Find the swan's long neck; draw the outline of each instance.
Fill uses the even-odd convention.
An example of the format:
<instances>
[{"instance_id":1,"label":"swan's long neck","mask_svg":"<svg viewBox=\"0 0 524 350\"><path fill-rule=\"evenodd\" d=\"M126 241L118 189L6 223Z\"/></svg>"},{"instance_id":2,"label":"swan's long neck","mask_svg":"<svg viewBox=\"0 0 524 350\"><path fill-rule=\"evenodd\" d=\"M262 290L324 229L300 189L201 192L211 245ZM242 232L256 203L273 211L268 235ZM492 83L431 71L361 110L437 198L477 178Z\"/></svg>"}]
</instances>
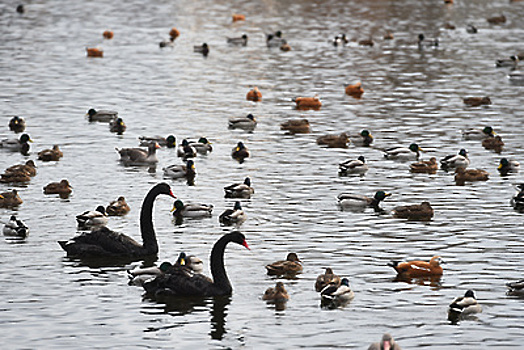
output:
<instances>
[{"instance_id":1,"label":"swan's long neck","mask_svg":"<svg viewBox=\"0 0 524 350\"><path fill-rule=\"evenodd\" d=\"M224 264L224 252L227 244L232 240L226 235L219 239L215 244L212 249L210 258L211 272L213 280L215 287L219 289L225 293L223 294L231 294L232 288L225 269Z\"/></svg>"},{"instance_id":2,"label":"swan's long neck","mask_svg":"<svg viewBox=\"0 0 524 350\"><path fill-rule=\"evenodd\" d=\"M140 220L140 227L143 243L143 248L146 250L147 254L158 254L158 246L156 236L153 225L153 218L152 220L153 212L154 202L156 198L160 193L158 189L154 188L147 194L145 198L141 209Z\"/></svg>"}]
</instances>

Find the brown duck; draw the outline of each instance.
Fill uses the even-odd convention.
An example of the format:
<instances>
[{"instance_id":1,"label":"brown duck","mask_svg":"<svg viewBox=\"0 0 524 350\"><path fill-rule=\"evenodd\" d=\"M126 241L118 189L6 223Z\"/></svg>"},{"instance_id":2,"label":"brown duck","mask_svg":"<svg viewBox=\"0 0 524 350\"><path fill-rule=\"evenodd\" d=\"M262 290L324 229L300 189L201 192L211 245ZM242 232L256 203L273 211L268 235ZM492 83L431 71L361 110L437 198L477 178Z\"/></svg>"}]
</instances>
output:
<instances>
[{"instance_id":1,"label":"brown duck","mask_svg":"<svg viewBox=\"0 0 524 350\"><path fill-rule=\"evenodd\" d=\"M72 188L68 181L69 180L64 179L59 182L54 182L50 183L43 188L44 192L44 194L58 194L62 197L66 197L72 192Z\"/></svg>"},{"instance_id":2,"label":"brown duck","mask_svg":"<svg viewBox=\"0 0 524 350\"><path fill-rule=\"evenodd\" d=\"M419 220L424 221L429 220L433 217L434 213L433 209L429 202L425 201L418 205L401 206L397 207L393 210L393 216L397 218L402 218L410 220Z\"/></svg>"},{"instance_id":3,"label":"brown duck","mask_svg":"<svg viewBox=\"0 0 524 350\"><path fill-rule=\"evenodd\" d=\"M122 216L127 214L130 210L130 208L125 199L124 196L120 196L116 201L112 201L106 208L105 210L108 216Z\"/></svg>"},{"instance_id":4,"label":"brown duck","mask_svg":"<svg viewBox=\"0 0 524 350\"><path fill-rule=\"evenodd\" d=\"M246 96L246 100L252 101L254 102L258 102L262 100L262 95L258 87L254 87L253 89L248 92Z\"/></svg>"},{"instance_id":5,"label":"brown duck","mask_svg":"<svg viewBox=\"0 0 524 350\"><path fill-rule=\"evenodd\" d=\"M337 287L337 288L341 285L341 280L339 276L333 273L333 270L330 268L326 268L326 269L325 273L318 276L315 283L315 290L318 292L322 291L327 285L332 285Z\"/></svg>"},{"instance_id":6,"label":"brown duck","mask_svg":"<svg viewBox=\"0 0 524 350\"><path fill-rule=\"evenodd\" d=\"M23 203L23 202L19 195L18 194L17 190L14 189L10 192L6 192L0 193L0 208L5 207L3 208L8 208L17 206Z\"/></svg>"},{"instance_id":7,"label":"brown duck","mask_svg":"<svg viewBox=\"0 0 524 350\"><path fill-rule=\"evenodd\" d=\"M266 265L268 275L294 275L302 272L303 268L301 262L296 253L288 253L286 260L278 261L271 264Z\"/></svg>"},{"instance_id":8,"label":"brown duck","mask_svg":"<svg viewBox=\"0 0 524 350\"><path fill-rule=\"evenodd\" d=\"M292 119L280 124L281 131L282 130L288 131L289 134L308 133L310 133L310 125L308 120L306 119Z\"/></svg>"},{"instance_id":9,"label":"brown duck","mask_svg":"<svg viewBox=\"0 0 524 350\"><path fill-rule=\"evenodd\" d=\"M455 181L457 185L463 185L467 182L482 181L487 181L489 178L489 174L487 171L480 169L471 169L457 168L455 175Z\"/></svg>"},{"instance_id":10,"label":"brown duck","mask_svg":"<svg viewBox=\"0 0 524 350\"><path fill-rule=\"evenodd\" d=\"M463 98L463 101L465 105L476 107L474 106L489 105L491 104L491 102L490 98L486 96L487 97L469 97Z\"/></svg>"},{"instance_id":11,"label":"brown duck","mask_svg":"<svg viewBox=\"0 0 524 350\"><path fill-rule=\"evenodd\" d=\"M360 98L364 92L363 88L362 87L362 83L360 82L356 82L358 83L346 85L345 90L345 92L346 94L355 98Z\"/></svg>"},{"instance_id":12,"label":"brown duck","mask_svg":"<svg viewBox=\"0 0 524 350\"><path fill-rule=\"evenodd\" d=\"M320 145L324 145L328 147L329 148L345 148L349 147L347 145L350 141L348 136L346 133L342 133L339 135L325 135L318 138L317 139L317 144Z\"/></svg>"},{"instance_id":13,"label":"brown duck","mask_svg":"<svg viewBox=\"0 0 524 350\"><path fill-rule=\"evenodd\" d=\"M482 142L482 146L486 149L490 150L494 150L496 153L500 153L503 149L504 143L499 135L497 135L497 136L485 138Z\"/></svg>"},{"instance_id":14,"label":"brown duck","mask_svg":"<svg viewBox=\"0 0 524 350\"><path fill-rule=\"evenodd\" d=\"M54 145L52 149L46 149L42 151L38 152L38 159L44 161L57 161L61 158L63 157L63 152L60 150L58 145Z\"/></svg>"},{"instance_id":15,"label":"brown duck","mask_svg":"<svg viewBox=\"0 0 524 350\"><path fill-rule=\"evenodd\" d=\"M271 287L267 289L262 297L262 299L270 302L274 302L276 303L281 302L285 302L289 300L289 296L282 282L277 282L275 288L271 288Z\"/></svg>"},{"instance_id":16,"label":"brown duck","mask_svg":"<svg viewBox=\"0 0 524 350\"><path fill-rule=\"evenodd\" d=\"M437 160L435 157L431 157L429 161L421 161L414 163L413 162L410 166L410 172L415 173L423 173L434 174L436 173L438 169L438 165Z\"/></svg>"}]
</instances>

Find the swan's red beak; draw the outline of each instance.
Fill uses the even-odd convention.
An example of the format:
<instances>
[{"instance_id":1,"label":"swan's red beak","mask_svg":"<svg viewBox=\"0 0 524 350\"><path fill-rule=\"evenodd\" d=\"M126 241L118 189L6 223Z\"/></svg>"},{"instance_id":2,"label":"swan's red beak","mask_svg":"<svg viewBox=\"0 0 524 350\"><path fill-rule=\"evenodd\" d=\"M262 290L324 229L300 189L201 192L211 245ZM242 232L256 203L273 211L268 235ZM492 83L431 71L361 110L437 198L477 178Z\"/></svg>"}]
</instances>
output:
<instances>
[{"instance_id":1,"label":"swan's red beak","mask_svg":"<svg viewBox=\"0 0 524 350\"><path fill-rule=\"evenodd\" d=\"M174 198L176 199L177 198L173 193L171 189L169 195Z\"/></svg>"},{"instance_id":2,"label":"swan's red beak","mask_svg":"<svg viewBox=\"0 0 524 350\"><path fill-rule=\"evenodd\" d=\"M248 249L249 250L251 250L246 241L244 240L242 244L242 245Z\"/></svg>"}]
</instances>

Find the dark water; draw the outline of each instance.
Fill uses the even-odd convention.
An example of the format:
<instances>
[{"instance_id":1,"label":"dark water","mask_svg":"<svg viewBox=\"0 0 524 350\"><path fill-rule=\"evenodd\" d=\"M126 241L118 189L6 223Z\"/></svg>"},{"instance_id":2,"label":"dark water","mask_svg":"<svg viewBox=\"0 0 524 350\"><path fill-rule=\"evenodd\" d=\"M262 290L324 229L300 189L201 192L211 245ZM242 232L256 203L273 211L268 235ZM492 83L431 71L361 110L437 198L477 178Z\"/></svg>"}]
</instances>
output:
<instances>
[{"instance_id":1,"label":"dark water","mask_svg":"<svg viewBox=\"0 0 524 350\"><path fill-rule=\"evenodd\" d=\"M2 221L15 212L32 230L24 244L0 243L0 321L5 348L101 349L138 348L365 348L389 331L404 348L464 349L481 348L518 348L522 341L522 300L506 296L504 282L522 278L523 256L522 217L508 205L521 174L501 178L496 169L501 155L522 161L524 88L509 83L506 69L495 69L495 60L524 50L524 4L505 1L458 1L450 7L439 1L287 1L236 2L220 1L84 2L36 1L26 4L26 14L19 15L10 1L0 3L0 65L2 138L15 136L6 127L11 115L25 116L33 143L30 157L1 150L0 168L36 158L36 151L59 144L65 155L59 162L38 163L38 174L26 187L0 186L1 192L17 187L24 202L17 210L0 209ZM180 162L173 150L161 149L157 171L120 165L115 147L136 147L138 135L173 134L179 138L207 136L215 148L209 156L196 158L196 186L190 188L182 181L169 181L176 195L183 200L214 204L214 217L175 226L169 211L173 202L165 196L156 200L155 221L160 248L159 261L174 260L181 250L204 258L208 272L208 255L215 240L230 229L219 227L217 216L234 202L224 199L222 187L251 176L256 194L242 204L249 217L242 227L252 251L230 245L225 256L234 292L233 297L165 305L142 299L142 288L128 286L125 266L91 267L67 258L56 242L77 235L75 215L125 195L133 211L125 217L110 218L109 227L139 239L138 216L141 201L150 187L163 180L161 167ZM411 175L407 164L384 160L378 148L413 142L430 151L423 156L440 158L467 147L473 167L490 171L490 181L456 187L451 173ZM384 209L430 200L436 215L430 223L407 222L372 212L340 212L334 197L342 192L371 195L380 188L394 194L383 203ZM288 251L296 251L304 262L304 272L297 279L284 281L291 298L284 311L277 311L261 300L262 292L276 281L265 274L264 264L284 258ZM439 254L447 263L439 286L394 282L395 272L385 264L391 260L427 259ZM316 277L327 265L350 280L357 297L344 309L323 310L313 286ZM315 144L316 137L325 133L358 132L366 127L375 135L375 148L322 149ZM472 288L485 309L478 318L451 325L446 316L448 302ZM487 151L476 141L462 141L460 129L492 125L506 143L502 155ZM89 124L83 116L91 107L117 110L129 127L123 137L109 133L107 124ZM371 166L365 177L337 177L337 163L363 154ZM279 130L279 123L302 115L310 120L313 134L290 136ZM75 190L68 200L42 194L43 185L67 177ZM324 104L320 111L298 112L290 101L293 96L319 94ZM286 53L265 48L264 33L281 29L294 50ZM260 122L253 133L227 129L227 119L253 113ZM352 43L336 49L327 41L341 31L353 39L375 38L372 49ZM419 51L414 41L420 32L441 38L439 49ZM243 165L231 160L230 150L241 139L253 154ZM489 107L466 108L461 97L490 95L493 102ZM345 95L342 84L362 80L365 92L360 101ZM158 49L158 44L174 25L182 32L174 48ZM248 47L228 47L225 38L248 33ZM255 84L263 93L262 103L245 102L245 94ZM105 58L86 59L85 46L102 46ZM484 18L504 12L509 22L501 26L490 26ZM192 46L206 41L212 49L207 59L193 52ZM247 22L231 24L231 13L246 13ZM473 36L464 31L467 23L476 25L480 32ZM102 31L114 30L114 40L102 41ZM387 28L394 32L394 41L381 40ZM456 30L443 29L446 22L455 24Z\"/></svg>"}]
</instances>

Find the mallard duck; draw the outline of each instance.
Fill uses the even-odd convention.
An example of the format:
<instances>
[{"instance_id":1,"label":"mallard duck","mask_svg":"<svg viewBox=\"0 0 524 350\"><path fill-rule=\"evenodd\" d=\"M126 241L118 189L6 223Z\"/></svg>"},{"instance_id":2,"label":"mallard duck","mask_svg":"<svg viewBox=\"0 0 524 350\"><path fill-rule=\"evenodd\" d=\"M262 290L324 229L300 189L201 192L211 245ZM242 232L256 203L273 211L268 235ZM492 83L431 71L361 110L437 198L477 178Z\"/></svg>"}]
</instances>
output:
<instances>
[{"instance_id":1,"label":"mallard duck","mask_svg":"<svg viewBox=\"0 0 524 350\"><path fill-rule=\"evenodd\" d=\"M206 58L209 53L209 47L207 43L203 43L202 45L196 45L193 47L193 51L196 53L201 53Z\"/></svg>"},{"instance_id":2,"label":"mallard duck","mask_svg":"<svg viewBox=\"0 0 524 350\"><path fill-rule=\"evenodd\" d=\"M381 190L376 192L373 198L365 196L346 193L342 193L337 196L339 206L344 209L351 208L362 208L369 207L373 208L378 211L380 202L391 195L391 193L387 193Z\"/></svg>"},{"instance_id":3,"label":"mallard duck","mask_svg":"<svg viewBox=\"0 0 524 350\"><path fill-rule=\"evenodd\" d=\"M210 143L208 139L204 137L200 137L197 142L189 142L189 146L193 147L198 153L205 155L211 152L212 152L213 148Z\"/></svg>"},{"instance_id":4,"label":"mallard duck","mask_svg":"<svg viewBox=\"0 0 524 350\"><path fill-rule=\"evenodd\" d=\"M277 261L271 264L266 265L268 275L294 275L302 272L303 268L301 262L296 253L288 253L286 260Z\"/></svg>"},{"instance_id":5,"label":"mallard duck","mask_svg":"<svg viewBox=\"0 0 524 350\"><path fill-rule=\"evenodd\" d=\"M437 160L435 157L431 157L429 161L421 161L414 163L410 164L410 172L415 173L423 173L434 174L436 173L438 169L438 165Z\"/></svg>"},{"instance_id":6,"label":"mallard duck","mask_svg":"<svg viewBox=\"0 0 524 350\"><path fill-rule=\"evenodd\" d=\"M127 127L122 118L119 117L115 119L111 121L110 120L109 128L110 132L117 133L115 134L121 135L124 133Z\"/></svg>"},{"instance_id":7,"label":"mallard duck","mask_svg":"<svg viewBox=\"0 0 524 350\"><path fill-rule=\"evenodd\" d=\"M504 67L517 68L519 60L519 58L517 55L513 55L506 59L500 59L496 60L495 66L499 68L502 67Z\"/></svg>"},{"instance_id":8,"label":"mallard duck","mask_svg":"<svg viewBox=\"0 0 524 350\"><path fill-rule=\"evenodd\" d=\"M18 194L17 190L13 189L13 191L0 193L0 208L8 208L15 207L23 203L23 202L19 195Z\"/></svg>"},{"instance_id":9,"label":"mallard duck","mask_svg":"<svg viewBox=\"0 0 524 350\"><path fill-rule=\"evenodd\" d=\"M113 201L107 206L105 210L108 216L123 216L127 214L130 210L130 208L126 201L124 196L120 196L117 200Z\"/></svg>"},{"instance_id":10,"label":"mallard duck","mask_svg":"<svg viewBox=\"0 0 524 350\"><path fill-rule=\"evenodd\" d=\"M233 209L226 209L219 217L219 221L221 224L229 226L230 225L239 225L243 223L247 218L247 216L243 210L239 201L236 201L234 205Z\"/></svg>"},{"instance_id":11,"label":"mallard duck","mask_svg":"<svg viewBox=\"0 0 524 350\"><path fill-rule=\"evenodd\" d=\"M419 49L428 48L435 48L439 46L439 40L438 38L432 39L426 39L424 34L419 34L418 37L418 45Z\"/></svg>"},{"instance_id":12,"label":"mallard duck","mask_svg":"<svg viewBox=\"0 0 524 350\"><path fill-rule=\"evenodd\" d=\"M360 98L364 92L363 88L362 87L362 83L360 82L358 82L354 84L347 84L345 87L345 92L346 94L355 98Z\"/></svg>"},{"instance_id":13,"label":"mallard duck","mask_svg":"<svg viewBox=\"0 0 524 350\"><path fill-rule=\"evenodd\" d=\"M456 28L456 26L451 23L447 22L446 24L445 22L444 28L448 30L455 30ZM444 0L447 1L453 1L451 0Z\"/></svg>"},{"instance_id":14,"label":"mallard duck","mask_svg":"<svg viewBox=\"0 0 524 350\"><path fill-rule=\"evenodd\" d=\"M443 274L443 270L440 265L442 262L439 256L433 256L429 262L416 260L412 261L405 262L393 261L386 265L393 267L399 276L410 278L428 277L435 276L439 276Z\"/></svg>"},{"instance_id":15,"label":"mallard duck","mask_svg":"<svg viewBox=\"0 0 524 350\"><path fill-rule=\"evenodd\" d=\"M4 236L21 238L26 238L29 232L29 228L27 227L23 221L17 219L15 215L12 215L9 221L4 225L3 230L3 234Z\"/></svg>"},{"instance_id":16,"label":"mallard duck","mask_svg":"<svg viewBox=\"0 0 524 350\"><path fill-rule=\"evenodd\" d=\"M315 289L317 292L321 292L326 286L331 285L332 285L336 287L340 286L341 282L341 280L339 276L335 274L334 274L332 269L328 267L326 269L324 274L318 275L315 284Z\"/></svg>"},{"instance_id":17,"label":"mallard duck","mask_svg":"<svg viewBox=\"0 0 524 350\"><path fill-rule=\"evenodd\" d=\"M520 169L520 164L518 161L514 160L509 160L506 158L502 158L500 161L498 168L497 168L500 173L503 176L507 176L509 172L510 173L518 173Z\"/></svg>"},{"instance_id":18,"label":"mallard duck","mask_svg":"<svg viewBox=\"0 0 524 350\"><path fill-rule=\"evenodd\" d=\"M321 290L320 294L322 301L322 306L330 308L334 308L339 306L343 306L349 302L354 298L354 293L351 288L348 278L342 278L340 285L336 286L336 285L329 284Z\"/></svg>"},{"instance_id":19,"label":"mallard duck","mask_svg":"<svg viewBox=\"0 0 524 350\"><path fill-rule=\"evenodd\" d=\"M501 15L497 16L493 16L486 19L488 23L498 25L498 24L502 24L506 22L506 18L504 15Z\"/></svg>"},{"instance_id":20,"label":"mallard duck","mask_svg":"<svg viewBox=\"0 0 524 350\"><path fill-rule=\"evenodd\" d=\"M269 288L267 289L262 297L262 299L269 302L280 303L285 302L289 300L289 296L284 286L283 282L277 282L275 286L275 288Z\"/></svg>"},{"instance_id":21,"label":"mallard duck","mask_svg":"<svg viewBox=\"0 0 524 350\"><path fill-rule=\"evenodd\" d=\"M467 182L482 181L487 181L489 178L489 174L487 171L480 169L472 169L456 168L455 175L455 181L457 185L463 185Z\"/></svg>"},{"instance_id":22,"label":"mallard duck","mask_svg":"<svg viewBox=\"0 0 524 350\"><path fill-rule=\"evenodd\" d=\"M313 96L315 97L297 97L292 99L292 101L296 103L296 108L299 110L307 110L311 109L316 110L320 110L322 104L318 96Z\"/></svg>"},{"instance_id":23,"label":"mallard duck","mask_svg":"<svg viewBox=\"0 0 524 350\"><path fill-rule=\"evenodd\" d=\"M478 33L478 29L473 25L472 24L468 24L466 27L466 32L470 34L474 34Z\"/></svg>"},{"instance_id":24,"label":"mallard duck","mask_svg":"<svg viewBox=\"0 0 524 350\"><path fill-rule=\"evenodd\" d=\"M139 138L140 142L140 146L145 147L150 146L148 145L155 142L158 143L160 147L175 148L176 146L176 138L174 135L170 135L166 137L158 136L140 136Z\"/></svg>"},{"instance_id":25,"label":"mallard duck","mask_svg":"<svg viewBox=\"0 0 524 350\"><path fill-rule=\"evenodd\" d=\"M262 100L262 95L259 89L255 86L254 88L249 91L246 95L246 100L252 101L254 102L258 102Z\"/></svg>"},{"instance_id":26,"label":"mallard duck","mask_svg":"<svg viewBox=\"0 0 524 350\"><path fill-rule=\"evenodd\" d=\"M399 160L418 160L420 155L419 151L423 151L416 143L412 143L408 148L404 147L395 147L384 150L384 156L386 159Z\"/></svg>"},{"instance_id":27,"label":"mallard duck","mask_svg":"<svg viewBox=\"0 0 524 350\"><path fill-rule=\"evenodd\" d=\"M103 33L103 38L109 40L113 38L114 36L114 35L113 31L107 30L106 29Z\"/></svg>"},{"instance_id":28,"label":"mallard duck","mask_svg":"<svg viewBox=\"0 0 524 350\"><path fill-rule=\"evenodd\" d=\"M516 296L524 296L524 279L514 282L509 282L505 284L508 288L507 294L509 295Z\"/></svg>"},{"instance_id":29,"label":"mallard duck","mask_svg":"<svg viewBox=\"0 0 524 350\"><path fill-rule=\"evenodd\" d=\"M469 97L463 98L463 102L468 106L472 106L474 107L484 105L489 105L492 103L489 97L487 96L485 97Z\"/></svg>"},{"instance_id":30,"label":"mallard duck","mask_svg":"<svg viewBox=\"0 0 524 350\"><path fill-rule=\"evenodd\" d=\"M14 133L19 133L24 131L26 127L26 123L24 118L17 116L15 116L10 120L8 125L10 130L16 132Z\"/></svg>"},{"instance_id":31,"label":"mallard duck","mask_svg":"<svg viewBox=\"0 0 524 350\"><path fill-rule=\"evenodd\" d=\"M496 134L494 130L491 126L487 126L482 129L473 129L475 128L464 130L462 131L462 135L465 140L482 140L490 137L494 137Z\"/></svg>"},{"instance_id":32,"label":"mallard duck","mask_svg":"<svg viewBox=\"0 0 524 350\"><path fill-rule=\"evenodd\" d=\"M369 131L364 129L357 135L350 137L352 142L355 146L368 147L372 144L374 139L372 135Z\"/></svg>"},{"instance_id":33,"label":"mallard duck","mask_svg":"<svg viewBox=\"0 0 524 350\"><path fill-rule=\"evenodd\" d=\"M332 41L332 43L335 47L339 46L343 46L347 44L349 41L346 36L346 35L342 33L337 35L336 35Z\"/></svg>"},{"instance_id":34,"label":"mallard duck","mask_svg":"<svg viewBox=\"0 0 524 350\"><path fill-rule=\"evenodd\" d=\"M270 34L266 34L266 43L267 47L280 47L285 41L282 37L282 32L279 30L274 33Z\"/></svg>"},{"instance_id":35,"label":"mallard duck","mask_svg":"<svg viewBox=\"0 0 524 350\"><path fill-rule=\"evenodd\" d=\"M147 150L140 148L120 148L122 149L115 148L120 155L120 161L125 165L155 165L158 161L156 150L161 147L156 142L148 145L148 149Z\"/></svg>"},{"instance_id":36,"label":"mallard duck","mask_svg":"<svg viewBox=\"0 0 524 350\"><path fill-rule=\"evenodd\" d=\"M17 13L22 14L26 11L25 10L24 5L20 4L18 6L17 4L16 11Z\"/></svg>"},{"instance_id":37,"label":"mallard duck","mask_svg":"<svg viewBox=\"0 0 524 350\"><path fill-rule=\"evenodd\" d=\"M173 27L170 30L169 34L170 38L174 40L180 36L180 32L177 28Z\"/></svg>"},{"instance_id":38,"label":"mallard duck","mask_svg":"<svg viewBox=\"0 0 524 350\"><path fill-rule=\"evenodd\" d=\"M131 270L127 271L129 279L128 285L140 286L144 286L145 281L152 279L169 271L172 266L171 262L163 262L158 266L142 267L138 267L138 266Z\"/></svg>"},{"instance_id":39,"label":"mallard duck","mask_svg":"<svg viewBox=\"0 0 524 350\"><path fill-rule=\"evenodd\" d=\"M105 110L100 110L98 111L93 108L89 109L86 115L88 117L88 121L91 122L105 122L109 123L110 122L118 117L118 113L117 111Z\"/></svg>"},{"instance_id":40,"label":"mallard duck","mask_svg":"<svg viewBox=\"0 0 524 350\"><path fill-rule=\"evenodd\" d=\"M401 218L411 220L418 220L425 221L429 220L433 217L434 213L433 209L429 202L425 201L418 205L414 205L402 206L396 207L393 211L393 216L396 218Z\"/></svg>"},{"instance_id":41,"label":"mallard duck","mask_svg":"<svg viewBox=\"0 0 524 350\"><path fill-rule=\"evenodd\" d=\"M44 192L44 194L58 194L62 197L67 197L72 192L72 188L68 181L69 180L64 179L59 182L54 182L50 183L43 188Z\"/></svg>"},{"instance_id":42,"label":"mallard duck","mask_svg":"<svg viewBox=\"0 0 524 350\"><path fill-rule=\"evenodd\" d=\"M448 319L453 321L465 316L480 313L482 312L482 307L479 305L474 292L471 290L467 290L464 296L455 298L449 306L448 313Z\"/></svg>"},{"instance_id":43,"label":"mallard duck","mask_svg":"<svg viewBox=\"0 0 524 350\"><path fill-rule=\"evenodd\" d=\"M227 43L232 45L241 46L247 46L248 38L249 37L245 34L244 33L241 37L233 38L227 38Z\"/></svg>"},{"instance_id":44,"label":"mallard duck","mask_svg":"<svg viewBox=\"0 0 524 350\"><path fill-rule=\"evenodd\" d=\"M363 39L358 41L358 44L361 46L367 46L371 47L374 46L374 42L371 37L370 39Z\"/></svg>"},{"instance_id":45,"label":"mallard duck","mask_svg":"<svg viewBox=\"0 0 524 350\"><path fill-rule=\"evenodd\" d=\"M254 192L254 190L251 186L251 181L249 177L246 177L243 183L235 183L228 186L224 187L225 194L225 198L232 198L249 199Z\"/></svg>"},{"instance_id":46,"label":"mallard duck","mask_svg":"<svg viewBox=\"0 0 524 350\"><path fill-rule=\"evenodd\" d=\"M241 14L233 14L232 17L232 21L234 22L241 21L245 21L246 18L245 15Z\"/></svg>"},{"instance_id":47,"label":"mallard duck","mask_svg":"<svg viewBox=\"0 0 524 350\"><path fill-rule=\"evenodd\" d=\"M181 200L177 199L174 203L172 210L174 218L175 217L194 218L198 218L211 217L213 208L213 205L209 204L198 204L192 203L184 204Z\"/></svg>"},{"instance_id":48,"label":"mallard duck","mask_svg":"<svg viewBox=\"0 0 524 350\"><path fill-rule=\"evenodd\" d=\"M103 50L98 48L90 48L86 47L86 51L87 57L103 57Z\"/></svg>"},{"instance_id":49,"label":"mallard duck","mask_svg":"<svg viewBox=\"0 0 524 350\"><path fill-rule=\"evenodd\" d=\"M511 82L516 84L520 84L524 83L524 72L520 70L516 70L514 71L513 71L508 74L508 78L510 81Z\"/></svg>"},{"instance_id":50,"label":"mallard duck","mask_svg":"<svg viewBox=\"0 0 524 350\"><path fill-rule=\"evenodd\" d=\"M280 124L280 129L283 130L288 131L288 133L292 135L300 133L310 133L310 125L308 120L306 119L292 119Z\"/></svg>"},{"instance_id":51,"label":"mallard duck","mask_svg":"<svg viewBox=\"0 0 524 350\"><path fill-rule=\"evenodd\" d=\"M524 184L521 184L516 186L518 192L513 196L510 202L513 208L519 212L524 212Z\"/></svg>"},{"instance_id":52,"label":"mallard duck","mask_svg":"<svg viewBox=\"0 0 524 350\"><path fill-rule=\"evenodd\" d=\"M5 172L6 174L13 173L18 173L20 172L27 175L32 177L36 176L36 166L33 160L29 160L24 164L20 164L14 165L6 169Z\"/></svg>"},{"instance_id":53,"label":"mallard duck","mask_svg":"<svg viewBox=\"0 0 524 350\"><path fill-rule=\"evenodd\" d=\"M249 114L245 117L241 118L230 118L228 121L228 127L231 129L241 129L249 131L253 130L256 126L257 125L257 121L255 117L251 114Z\"/></svg>"},{"instance_id":54,"label":"mallard duck","mask_svg":"<svg viewBox=\"0 0 524 350\"><path fill-rule=\"evenodd\" d=\"M329 148L347 148L350 141L349 137L346 133L342 133L339 135L335 135L331 134L318 137L316 141L318 145L324 145L328 147Z\"/></svg>"},{"instance_id":55,"label":"mallard duck","mask_svg":"<svg viewBox=\"0 0 524 350\"><path fill-rule=\"evenodd\" d=\"M28 142L33 142L29 135L25 133L21 135L19 139L5 139L0 141L0 148L4 148L9 150L14 151L20 152L25 155L29 153L30 146Z\"/></svg>"},{"instance_id":56,"label":"mallard duck","mask_svg":"<svg viewBox=\"0 0 524 350\"><path fill-rule=\"evenodd\" d=\"M399 344L395 342L393 338L389 333L385 333L382 338L380 342L376 342L371 344L368 349L369 350L401 350L401 348Z\"/></svg>"},{"instance_id":57,"label":"mallard duck","mask_svg":"<svg viewBox=\"0 0 524 350\"><path fill-rule=\"evenodd\" d=\"M353 174L364 175L369 169L368 165L365 163L365 159L364 156L359 156L356 160L350 159L343 162L339 164L339 175L344 176Z\"/></svg>"},{"instance_id":58,"label":"mallard duck","mask_svg":"<svg viewBox=\"0 0 524 350\"><path fill-rule=\"evenodd\" d=\"M163 168L164 176L170 178L175 179L179 179L183 178L188 179L194 179L196 175L195 165L193 160L189 159L185 165L171 165L167 167Z\"/></svg>"},{"instance_id":59,"label":"mallard duck","mask_svg":"<svg viewBox=\"0 0 524 350\"><path fill-rule=\"evenodd\" d=\"M86 211L76 216L76 220L78 224L78 227L83 229L87 228L91 228L97 226L104 226L108 223L108 218L104 206L99 206L93 211Z\"/></svg>"},{"instance_id":60,"label":"mallard duck","mask_svg":"<svg viewBox=\"0 0 524 350\"><path fill-rule=\"evenodd\" d=\"M232 158L236 160L240 163L243 163L244 160L250 156L250 152L244 144L244 143L240 141L236 144L238 145L232 149Z\"/></svg>"},{"instance_id":61,"label":"mallard duck","mask_svg":"<svg viewBox=\"0 0 524 350\"><path fill-rule=\"evenodd\" d=\"M176 262L173 267L180 266L184 266L192 271L192 272L197 273L202 273L203 271L203 261L199 258L193 255L186 255L186 253L182 252L181 252L178 257Z\"/></svg>"},{"instance_id":62,"label":"mallard duck","mask_svg":"<svg viewBox=\"0 0 524 350\"><path fill-rule=\"evenodd\" d=\"M460 149L457 155L449 155L440 160L441 165L442 169L446 170L456 168L466 168L470 165L470 161L468 157L468 153L466 149Z\"/></svg>"},{"instance_id":63,"label":"mallard duck","mask_svg":"<svg viewBox=\"0 0 524 350\"><path fill-rule=\"evenodd\" d=\"M170 37L169 40L164 40L159 43L159 47L162 48L169 47L173 48L175 46L174 39Z\"/></svg>"},{"instance_id":64,"label":"mallard duck","mask_svg":"<svg viewBox=\"0 0 524 350\"><path fill-rule=\"evenodd\" d=\"M178 157L187 158L193 158L197 156L197 152L195 148L188 143L190 142L186 139L183 139L182 142L177 150L177 155Z\"/></svg>"},{"instance_id":65,"label":"mallard duck","mask_svg":"<svg viewBox=\"0 0 524 350\"><path fill-rule=\"evenodd\" d=\"M38 159L44 161L57 161L61 158L63 157L63 153L60 149L58 145L54 145L52 149L46 149L42 151L38 152Z\"/></svg>"},{"instance_id":66,"label":"mallard duck","mask_svg":"<svg viewBox=\"0 0 524 350\"><path fill-rule=\"evenodd\" d=\"M485 138L482 142L482 146L486 149L493 150L497 153L499 153L503 150L504 143L501 138L501 136L497 135L498 136Z\"/></svg>"}]
</instances>

